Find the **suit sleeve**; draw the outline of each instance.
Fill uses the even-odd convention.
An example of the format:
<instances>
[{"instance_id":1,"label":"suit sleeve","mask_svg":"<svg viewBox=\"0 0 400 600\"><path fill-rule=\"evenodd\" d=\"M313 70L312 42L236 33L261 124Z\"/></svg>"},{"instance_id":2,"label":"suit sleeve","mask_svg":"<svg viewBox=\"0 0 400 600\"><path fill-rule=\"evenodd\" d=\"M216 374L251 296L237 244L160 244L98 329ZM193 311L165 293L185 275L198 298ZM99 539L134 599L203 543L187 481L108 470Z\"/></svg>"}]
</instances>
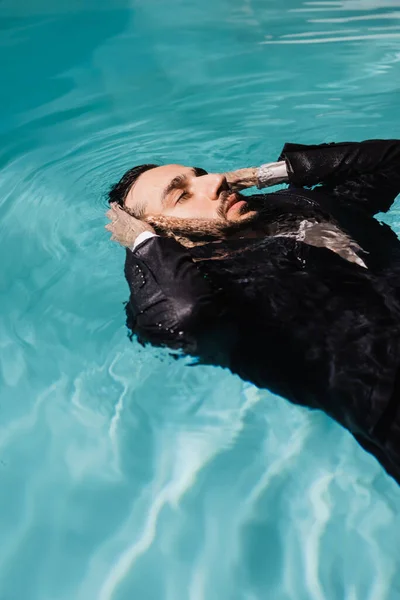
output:
<instances>
[{"instance_id":1,"label":"suit sleeve","mask_svg":"<svg viewBox=\"0 0 400 600\"><path fill-rule=\"evenodd\" d=\"M363 142L351 142L314 145L285 144L280 159L286 161L290 183L299 186L313 186L321 183L324 190L335 196L342 202L356 204L371 215L389 210L395 198L400 192L400 140L368 140Z\"/></svg>"},{"instance_id":2,"label":"suit sleeve","mask_svg":"<svg viewBox=\"0 0 400 600\"><path fill-rule=\"evenodd\" d=\"M201 355L206 361L206 354L213 354L212 362L216 360L215 353L221 349L222 345L218 339L218 330L227 324L226 314L221 300L209 281L202 273L185 248L172 239L161 237L154 237L144 242L135 251L127 250L125 266L125 274L130 290L130 298L127 305L128 325L142 343L150 342L154 345L165 346L175 349L181 349L193 355ZM215 348L218 342L221 348Z\"/></svg>"}]
</instances>

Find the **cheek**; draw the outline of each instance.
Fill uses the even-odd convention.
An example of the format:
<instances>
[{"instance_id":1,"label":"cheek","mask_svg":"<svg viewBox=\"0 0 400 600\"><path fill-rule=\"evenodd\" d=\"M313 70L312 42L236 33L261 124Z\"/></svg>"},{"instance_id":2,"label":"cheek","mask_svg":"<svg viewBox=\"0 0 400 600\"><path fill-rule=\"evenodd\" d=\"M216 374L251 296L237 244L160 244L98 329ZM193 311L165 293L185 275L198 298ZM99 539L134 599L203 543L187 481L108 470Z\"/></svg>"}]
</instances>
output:
<instances>
[{"instance_id":1,"label":"cheek","mask_svg":"<svg viewBox=\"0 0 400 600\"><path fill-rule=\"evenodd\" d=\"M215 219L217 216L218 202L212 201L190 199L186 201L178 204L173 209L169 209L165 214L182 218L210 218Z\"/></svg>"}]
</instances>

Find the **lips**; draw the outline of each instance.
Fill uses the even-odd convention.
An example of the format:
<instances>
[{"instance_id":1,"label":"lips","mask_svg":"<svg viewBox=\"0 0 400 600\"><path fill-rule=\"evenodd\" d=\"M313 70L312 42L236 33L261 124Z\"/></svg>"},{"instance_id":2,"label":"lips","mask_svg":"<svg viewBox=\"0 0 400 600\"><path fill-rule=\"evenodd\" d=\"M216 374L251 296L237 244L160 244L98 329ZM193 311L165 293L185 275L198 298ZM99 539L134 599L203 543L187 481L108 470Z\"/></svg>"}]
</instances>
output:
<instances>
[{"instance_id":1,"label":"lips","mask_svg":"<svg viewBox=\"0 0 400 600\"><path fill-rule=\"evenodd\" d=\"M242 198L241 198L239 194L235 193L232 193L227 197L226 202L224 207L226 217L229 213L238 212L246 203L246 201Z\"/></svg>"},{"instance_id":2,"label":"lips","mask_svg":"<svg viewBox=\"0 0 400 600\"><path fill-rule=\"evenodd\" d=\"M243 200L239 200L233 204L228 211L228 213L237 213L238 215L242 215L243 213L241 212L244 206L245 207L247 204L247 202Z\"/></svg>"},{"instance_id":3,"label":"lips","mask_svg":"<svg viewBox=\"0 0 400 600\"><path fill-rule=\"evenodd\" d=\"M226 215L231 208L231 207L235 205L239 200L238 194L234 193L228 193L224 199L224 211Z\"/></svg>"}]
</instances>

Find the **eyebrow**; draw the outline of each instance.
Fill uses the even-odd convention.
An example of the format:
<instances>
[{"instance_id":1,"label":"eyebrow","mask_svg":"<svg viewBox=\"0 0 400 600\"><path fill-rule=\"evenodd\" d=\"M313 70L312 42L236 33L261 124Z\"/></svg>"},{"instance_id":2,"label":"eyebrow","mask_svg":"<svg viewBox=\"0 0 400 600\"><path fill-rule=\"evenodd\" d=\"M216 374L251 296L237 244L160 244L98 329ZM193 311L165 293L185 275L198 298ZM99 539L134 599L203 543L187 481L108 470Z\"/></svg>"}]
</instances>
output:
<instances>
[{"instance_id":1,"label":"eyebrow","mask_svg":"<svg viewBox=\"0 0 400 600\"><path fill-rule=\"evenodd\" d=\"M180 174L172 179L171 181L162 192L161 202L165 207L165 202L170 192L176 189L182 189L188 184L188 179L186 174ZM192 167L191 170L193 174L197 177L202 176L208 174L206 170L196 167Z\"/></svg>"}]
</instances>

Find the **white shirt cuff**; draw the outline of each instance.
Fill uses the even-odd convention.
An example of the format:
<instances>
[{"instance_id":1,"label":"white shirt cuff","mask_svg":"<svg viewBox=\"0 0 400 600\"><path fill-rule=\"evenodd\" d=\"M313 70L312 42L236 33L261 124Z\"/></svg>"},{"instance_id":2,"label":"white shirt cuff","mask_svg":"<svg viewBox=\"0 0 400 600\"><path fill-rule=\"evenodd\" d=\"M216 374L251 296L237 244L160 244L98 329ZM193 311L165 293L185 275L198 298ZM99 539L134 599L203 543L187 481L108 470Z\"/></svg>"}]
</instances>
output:
<instances>
[{"instance_id":1,"label":"white shirt cuff","mask_svg":"<svg viewBox=\"0 0 400 600\"><path fill-rule=\"evenodd\" d=\"M270 163L264 164L259 167L257 171L257 181L258 179L257 187L261 189L262 188L288 182L288 176L287 169L285 161L281 161L274 163Z\"/></svg>"},{"instance_id":2,"label":"white shirt cuff","mask_svg":"<svg viewBox=\"0 0 400 600\"><path fill-rule=\"evenodd\" d=\"M149 239L153 237L157 237L157 235L153 232L149 231L145 231L141 233L140 233L136 239L132 248L130 249L133 251L141 244L148 239Z\"/></svg>"}]
</instances>

